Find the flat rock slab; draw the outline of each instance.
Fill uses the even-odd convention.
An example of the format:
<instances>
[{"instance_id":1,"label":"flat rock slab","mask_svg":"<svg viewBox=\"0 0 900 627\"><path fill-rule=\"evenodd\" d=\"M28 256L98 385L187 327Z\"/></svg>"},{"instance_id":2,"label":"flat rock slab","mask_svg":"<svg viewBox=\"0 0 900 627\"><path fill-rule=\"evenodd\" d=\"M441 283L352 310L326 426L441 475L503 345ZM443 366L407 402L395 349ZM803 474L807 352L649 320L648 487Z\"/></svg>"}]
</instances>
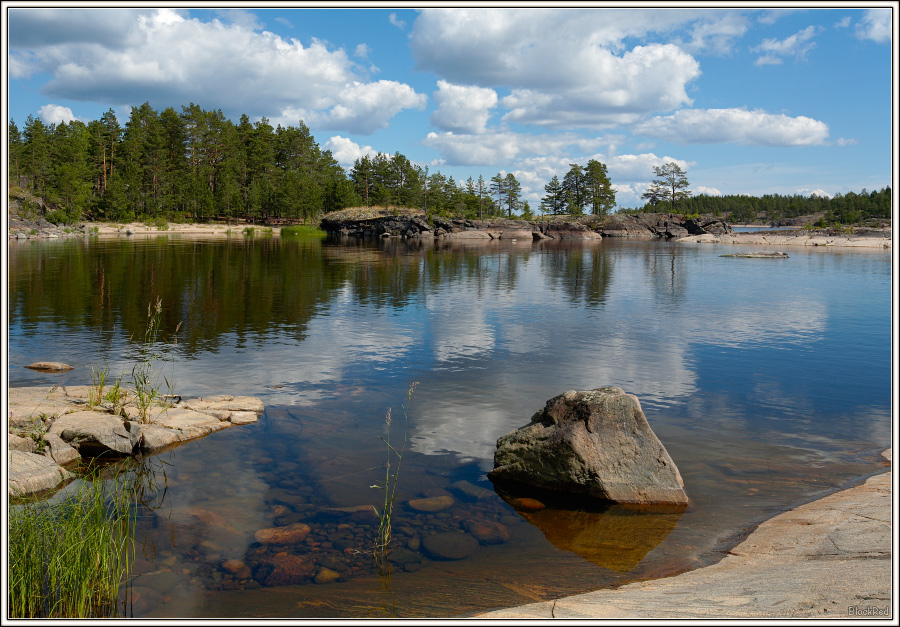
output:
<instances>
[{"instance_id":1,"label":"flat rock slab","mask_svg":"<svg viewBox=\"0 0 900 627\"><path fill-rule=\"evenodd\" d=\"M848 619L860 617L890 619L892 608L892 480L890 472L870 477L864 484L790 510L765 522L717 564L669 578L629 584L614 590L604 590L477 615L489 619L529 618L586 619L657 618L661 619L716 618L806 617Z\"/></svg>"},{"instance_id":2,"label":"flat rock slab","mask_svg":"<svg viewBox=\"0 0 900 627\"><path fill-rule=\"evenodd\" d=\"M211 397L188 399L182 401L181 405L186 408L201 411L216 410L245 412L246 411L261 413L264 408L261 400L255 397L243 396L220 395Z\"/></svg>"},{"instance_id":3,"label":"flat rock slab","mask_svg":"<svg viewBox=\"0 0 900 627\"><path fill-rule=\"evenodd\" d=\"M788 254L781 252L771 252L755 251L757 252L740 253L720 255L720 257L749 258L766 258L783 259L790 258Z\"/></svg>"},{"instance_id":4,"label":"flat rock slab","mask_svg":"<svg viewBox=\"0 0 900 627\"><path fill-rule=\"evenodd\" d=\"M50 373L59 372L65 372L73 370L73 366L60 362L48 362L43 361L39 362L35 362L24 367L37 371Z\"/></svg>"},{"instance_id":5,"label":"flat rock slab","mask_svg":"<svg viewBox=\"0 0 900 627\"><path fill-rule=\"evenodd\" d=\"M13 496L22 496L55 488L68 479L72 477L71 473L55 462L52 458L34 453L14 450L8 450L8 495Z\"/></svg>"}]
</instances>

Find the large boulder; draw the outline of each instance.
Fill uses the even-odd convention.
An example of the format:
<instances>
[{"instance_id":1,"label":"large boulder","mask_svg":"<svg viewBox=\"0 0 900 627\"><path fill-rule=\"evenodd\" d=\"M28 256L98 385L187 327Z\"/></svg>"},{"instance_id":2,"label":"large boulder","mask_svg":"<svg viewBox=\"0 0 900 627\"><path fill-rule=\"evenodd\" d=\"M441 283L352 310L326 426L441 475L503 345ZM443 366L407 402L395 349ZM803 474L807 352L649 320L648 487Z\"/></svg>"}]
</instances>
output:
<instances>
[{"instance_id":1,"label":"large boulder","mask_svg":"<svg viewBox=\"0 0 900 627\"><path fill-rule=\"evenodd\" d=\"M491 480L529 486L547 491L571 493L614 502L634 504L684 504L688 502L681 475L665 448L650 428L637 398L616 387L607 387L588 391L568 391L549 400L543 410L536 413L529 424L499 438L494 458L494 469L488 474Z\"/></svg>"},{"instance_id":2,"label":"large boulder","mask_svg":"<svg viewBox=\"0 0 900 627\"><path fill-rule=\"evenodd\" d=\"M50 428L50 433L57 435L65 442L77 449L80 455L90 457L102 455L130 456L141 440L141 424L131 421L125 421L119 416L90 411L81 411L62 416L55 421Z\"/></svg>"}]
</instances>

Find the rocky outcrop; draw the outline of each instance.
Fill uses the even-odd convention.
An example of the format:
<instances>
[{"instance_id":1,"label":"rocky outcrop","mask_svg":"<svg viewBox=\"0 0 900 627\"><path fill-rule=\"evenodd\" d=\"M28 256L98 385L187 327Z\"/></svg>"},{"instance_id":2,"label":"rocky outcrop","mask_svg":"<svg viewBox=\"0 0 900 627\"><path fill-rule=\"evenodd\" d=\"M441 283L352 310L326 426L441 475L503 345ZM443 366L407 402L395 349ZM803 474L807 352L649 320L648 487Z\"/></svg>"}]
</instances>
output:
<instances>
[{"instance_id":1,"label":"rocky outcrop","mask_svg":"<svg viewBox=\"0 0 900 627\"><path fill-rule=\"evenodd\" d=\"M674 239L697 235L709 234L718 235L733 233L731 227L722 219L709 216L701 216L697 218L686 218L682 215L676 214L662 214L640 213L638 214L615 214L605 219L596 229L605 237L620 237L636 239Z\"/></svg>"},{"instance_id":2,"label":"rocky outcrop","mask_svg":"<svg viewBox=\"0 0 900 627\"><path fill-rule=\"evenodd\" d=\"M536 413L529 424L499 438L494 458L494 468L488 475L492 481L549 491L575 494L602 500L630 504L684 504L688 502L680 473L665 448L650 428L637 398L616 387L608 387L587 391L570 391L548 400L543 410Z\"/></svg>"},{"instance_id":3,"label":"rocky outcrop","mask_svg":"<svg viewBox=\"0 0 900 627\"><path fill-rule=\"evenodd\" d=\"M319 226L332 235L358 237L432 238L443 241L470 240L502 240L531 241L548 239L553 240L598 240L604 237L623 237L641 239L668 239L707 234L718 235L728 234L733 231L722 219L708 216L687 219L679 214L615 214L606 218L591 216L570 217L552 216L532 221L498 218L482 220L430 216L411 210L347 210L326 214Z\"/></svg>"},{"instance_id":4,"label":"rocky outcrop","mask_svg":"<svg viewBox=\"0 0 900 627\"><path fill-rule=\"evenodd\" d=\"M422 216L410 215L393 215L357 218L349 218L345 216L329 214L324 217L319 225L321 229L333 235L359 237L402 237L407 238L434 237L435 229Z\"/></svg>"},{"instance_id":5,"label":"rocky outcrop","mask_svg":"<svg viewBox=\"0 0 900 627\"><path fill-rule=\"evenodd\" d=\"M9 433L10 469L9 494L18 496L55 487L70 476L63 466L84 458L128 456L138 452L150 453L233 426L257 421L264 408L258 398L227 395L190 399L179 402L181 398L161 399L165 404L152 407L144 421L128 395L124 400L125 406L114 411L109 404L92 404L90 386L57 387L51 388L13 388L9 390Z\"/></svg>"}]
</instances>

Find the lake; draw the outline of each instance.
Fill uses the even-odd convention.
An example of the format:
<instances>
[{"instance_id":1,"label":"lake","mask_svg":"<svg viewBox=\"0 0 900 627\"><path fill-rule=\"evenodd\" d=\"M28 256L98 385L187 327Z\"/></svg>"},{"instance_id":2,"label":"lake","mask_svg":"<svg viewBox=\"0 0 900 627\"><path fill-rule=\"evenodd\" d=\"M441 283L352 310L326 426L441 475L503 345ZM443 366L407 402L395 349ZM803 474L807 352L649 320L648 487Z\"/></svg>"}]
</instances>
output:
<instances>
[{"instance_id":1,"label":"lake","mask_svg":"<svg viewBox=\"0 0 900 627\"><path fill-rule=\"evenodd\" d=\"M744 533L769 516L880 472L879 455L891 442L891 254L882 250L791 249L789 259L723 258L734 246L603 240L597 243L529 242L444 245L402 240L347 241L236 235L227 238L171 236L9 242L9 386L89 385L91 365L107 365L113 375L129 371L147 323L147 304L161 298L163 336L178 330L165 371L183 397L225 394L257 396L267 407L259 422L219 432L144 460L156 473L150 501L139 512L138 554L128 616L155 618L264 618L449 617L558 597L639 579L664 576L716 561ZM527 423L549 398L564 392L612 385L637 396L652 427L681 471L691 503L684 513L638 514L618 508L579 508L561 503L535 513L517 512L498 496L487 478L497 437ZM376 526L370 505L383 505L384 493L371 486L385 479L386 441L404 449L397 482L390 571L374 568L371 552ZM421 545L429 536L464 529L473 519L500 523L507 536L456 561L433 559ZM289 552L278 553L253 541L256 530L301 522L310 526L310 535ZM37 360L63 361L77 367L66 374L40 374L22 367ZM450 495L453 505L439 512L416 511L408 500ZM228 572L237 560L253 572Z\"/></svg>"}]
</instances>

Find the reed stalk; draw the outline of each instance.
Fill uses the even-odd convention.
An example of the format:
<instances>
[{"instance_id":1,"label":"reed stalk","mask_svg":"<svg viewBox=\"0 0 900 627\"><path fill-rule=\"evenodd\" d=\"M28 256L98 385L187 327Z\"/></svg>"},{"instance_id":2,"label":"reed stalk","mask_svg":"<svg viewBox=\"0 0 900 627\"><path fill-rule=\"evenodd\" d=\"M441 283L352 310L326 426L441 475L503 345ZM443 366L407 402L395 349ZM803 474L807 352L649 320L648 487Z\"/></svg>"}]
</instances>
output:
<instances>
[{"instance_id":1,"label":"reed stalk","mask_svg":"<svg viewBox=\"0 0 900 627\"><path fill-rule=\"evenodd\" d=\"M400 466L407 441L408 427L408 417L406 406L402 406L405 421L402 445L398 449L391 442L390 432L391 424L391 407L386 414L386 437L380 437L387 447L387 459L384 466L385 472L385 479L376 483L370 487L380 490L383 494L383 502L381 510L372 505L379 522L373 549L373 556L376 562L376 569L380 572L386 568L390 568L387 562L387 554L392 537L392 517L397 487L399 480ZM407 397L408 402L418 382L413 382L408 390ZM396 459L395 465L392 473L392 462Z\"/></svg>"}]
</instances>

